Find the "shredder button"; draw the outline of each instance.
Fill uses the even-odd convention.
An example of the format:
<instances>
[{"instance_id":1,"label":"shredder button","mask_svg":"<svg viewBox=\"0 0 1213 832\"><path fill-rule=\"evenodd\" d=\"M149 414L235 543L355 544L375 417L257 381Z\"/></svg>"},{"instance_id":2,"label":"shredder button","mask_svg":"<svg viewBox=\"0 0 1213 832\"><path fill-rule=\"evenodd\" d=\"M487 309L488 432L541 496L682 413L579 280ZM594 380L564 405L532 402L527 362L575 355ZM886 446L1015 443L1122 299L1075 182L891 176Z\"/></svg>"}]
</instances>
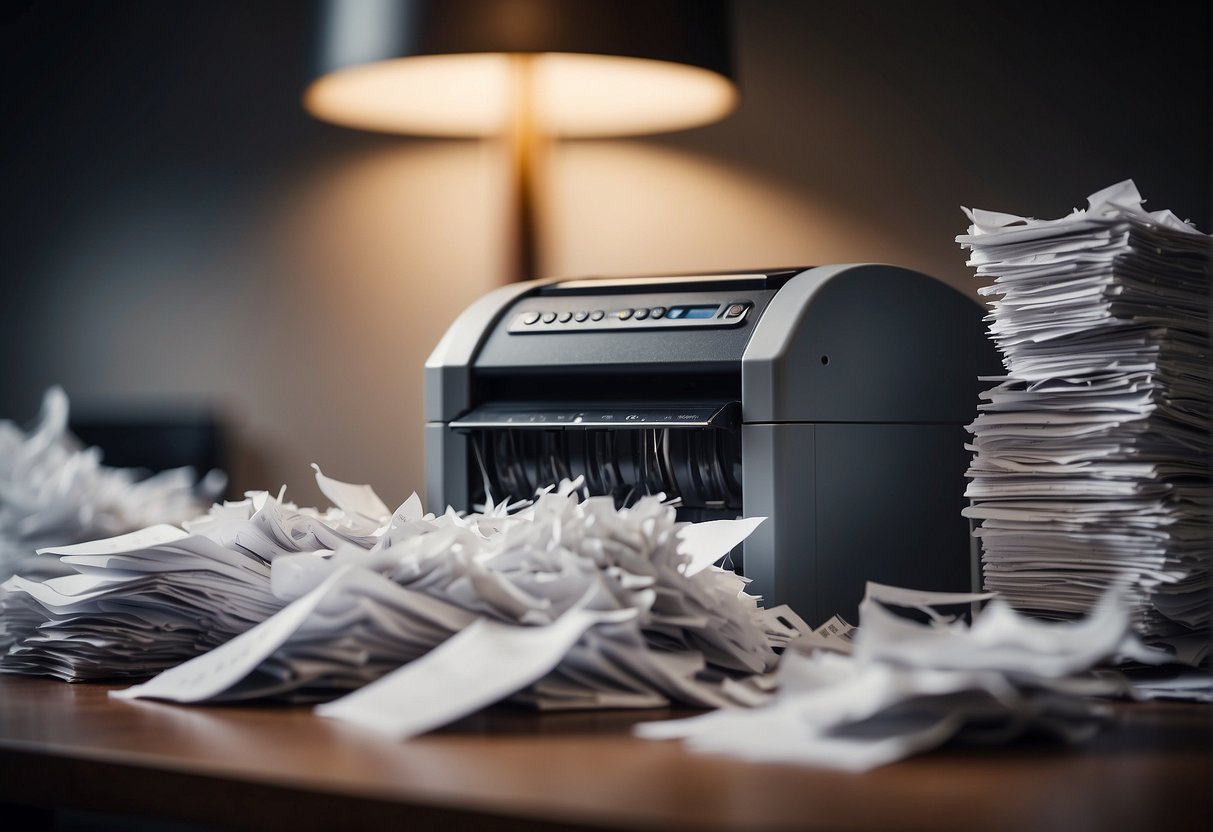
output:
<instances>
[{"instance_id":1,"label":"shredder button","mask_svg":"<svg viewBox=\"0 0 1213 832\"><path fill-rule=\"evenodd\" d=\"M566 311L566 312L561 313L559 318L560 322L565 323L571 320L574 313Z\"/></svg>"},{"instance_id":2,"label":"shredder button","mask_svg":"<svg viewBox=\"0 0 1213 832\"><path fill-rule=\"evenodd\" d=\"M628 308L617 311L616 316L621 320L626 320L632 317L633 313L632 309Z\"/></svg>"},{"instance_id":3,"label":"shredder button","mask_svg":"<svg viewBox=\"0 0 1213 832\"><path fill-rule=\"evenodd\" d=\"M557 317L557 313L553 312L547 312L543 314L542 319L544 323L551 323L555 321Z\"/></svg>"},{"instance_id":4,"label":"shredder button","mask_svg":"<svg viewBox=\"0 0 1213 832\"><path fill-rule=\"evenodd\" d=\"M528 312L523 314L522 320L525 325L532 325L536 323L540 320L540 313L536 312Z\"/></svg>"}]
</instances>

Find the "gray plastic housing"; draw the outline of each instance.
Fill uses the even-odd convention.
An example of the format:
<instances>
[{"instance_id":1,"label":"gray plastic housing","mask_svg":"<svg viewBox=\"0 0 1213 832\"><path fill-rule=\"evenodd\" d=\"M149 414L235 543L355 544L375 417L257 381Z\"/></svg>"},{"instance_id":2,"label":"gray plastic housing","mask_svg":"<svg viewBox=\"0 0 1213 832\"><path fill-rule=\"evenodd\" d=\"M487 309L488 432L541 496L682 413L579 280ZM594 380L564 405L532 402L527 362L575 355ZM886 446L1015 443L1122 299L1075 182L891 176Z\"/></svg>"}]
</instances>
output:
<instances>
[{"instance_id":1,"label":"gray plastic housing","mask_svg":"<svg viewBox=\"0 0 1213 832\"><path fill-rule=\"evenodd\" d=\"M699 373L734 378L741 401L743 515L768 518L744 544L742 570L766 606L787 603L813 626L836 613L853 619L866 580L936 590L968 591L973 582L968 522L961 517L967 462L965 426L975 418L980 377L1002 370L984 329L981 306L954 288L920 273L887 264L849 264L809 268L768 281L736 281L727 275L703 278L684 286L661 276L622 287L605 281L599 294L588 281L567 293L551 280L516 284L492 291L458 317L425 365L427 499L431 510L470 508L467 439L449 425L479 403L481 386L539 376L557 399L573 380L601 374L604 386ZM522 308L575 309L591 304L692 302L706 299L753 304L742 326L703 331L572 332L538 336L509 333L509 325Z\"/></svg>"},{"instance_id":2,"label":"gray plastic housing","mask_svg":"<svg viewBox=\"0 0 1213 832\"><path fill-rule=\"evenodd\" d=\"M829 266L808 270L782 286L757 327L742 358L743 422L743 514L769 517L744 543L744 573L753 580L749 589L770 604L786 603L814 626L834 614L854 615L867 581L932 590L969 591L974 584L967 522L961 518L968 461L965 426L975 418L981 375L998 374L1002 368L985 332L980 305L946 284L907 269L874 264Z\"/></svg>"}]
</instances>

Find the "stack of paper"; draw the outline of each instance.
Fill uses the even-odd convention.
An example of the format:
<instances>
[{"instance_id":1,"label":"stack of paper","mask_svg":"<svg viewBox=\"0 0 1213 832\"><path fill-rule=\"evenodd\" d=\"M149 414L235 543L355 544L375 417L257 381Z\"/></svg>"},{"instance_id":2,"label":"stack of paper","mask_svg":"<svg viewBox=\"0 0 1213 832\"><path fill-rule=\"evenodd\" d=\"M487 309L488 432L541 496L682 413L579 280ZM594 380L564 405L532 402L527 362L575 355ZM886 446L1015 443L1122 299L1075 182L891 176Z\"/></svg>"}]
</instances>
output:
<instances>
[{"instance_id":1,"label":"stack of paper","mask_svg":"<svg viewBox=\"0 0 1213 832\"><path fill-rule=\"evenodd\" d=\"M55 567L38 570L56 575L42 580L16 575L0 586L0 672L52 675L70 681L128 678L145 678L224 643L274 614L292 598L292 578L299 570L288 563L271 583L271 563L303 554L327 556L337 546L373 547L387 518L387 509L372 503L358 487L332 480L317 470L317 480L326 494L336 493L353 507L348 513L336 507L323 514L309 508L301 508L264 492L250 492L246 500L213 505L209 513L185 522L183 528L162 524L111 538L38 550L40 558L54 562ZM368 518L362 511L381 511L379 519Z\"/></svg>"},{"instance_id":2,"label":"stack of paper","mask_svg":"<svg viewBox=\"0 0 1213 832\"><path fill-rule=\"evenodd\" d=\"M210 539L162 524L114 538L44 551L78 571L40 582L16 575L3 585L8 594L0 600L0 636L12 643L0 659L0 671L53 675L67 681L146 676L220 644L276 611L281 605L269 592L269 568L263 561L222 548Z\"/></svg>"},{"instance_id":3,"label":"stack of paper","mask_svg":"<svg viewBox=\"0 0 1213 832\"><path fill-rule=\"evenodd\" d=\"M993 298L987 320L1007 372L987 394L974 423L967 516L980 521L985 585L1022 610L1057 619L1089 610L1109 585L1128 580L1128 599L1141 633L1172 643L1183 658L1198 661L1208 644L1210 497L1210 239L1167 212L1147 213L1132 182L1123 182L1089 197L1089 208L1049 222L974 209L969 233L958 237L979 277L989 282L980 293Z\"/></svg>"},{"instance_id":4,"label":"stack of paper","mask_svg":"<svg viewBox=\"0 0 1213 832\"><path fill-rule=\"evenodd\" d=\"M756 761L796 763L854 771L868 770L938 746L952 739L985 743L1006 742L1027 733L1048 734L1073 743L1090 737L1110 715L1105 707L1088 699L1093 695L1120 695L1128 692L1124 679L1087 673L1103 661L1129 656L1147 662L1159 658L1143 648L1131 631L1129 613L1115 590L1100 600L1092 614L1080 622L1043 623L1019 616L1000 600L991 601L970 627L941 613L943 608L989 599L990 595L931 593L868 584L851 655L822 649L817 636L794 642L780 664L778 693L771 703L753 710L723 709L695 718L639 724L636 733L654 739L681 739L693 750ZM928 624L898 615L885 605L919 610L931 617Z\"/></svg>"},{"instance_id":5,"label":"stack of paper","mask_svg":"<svg viewBox=\"0 0 1213 832\"><path fill-rule=\"evenodd\" d=\"M32 575L55 565L51 560L32 558L38 548L74 543L136 530L158 523L178 523L198 514L221 492L226 482L220 472L211 472L198 484L192 470L183 467L139 480L138 472L103 465L100 448L83 448L68 429L68 399L62 388L52 387L44 394L41 412L35 425L28 432L9 421L0 421L0 581L17 571Z\"/></svg>"}]
</instances>

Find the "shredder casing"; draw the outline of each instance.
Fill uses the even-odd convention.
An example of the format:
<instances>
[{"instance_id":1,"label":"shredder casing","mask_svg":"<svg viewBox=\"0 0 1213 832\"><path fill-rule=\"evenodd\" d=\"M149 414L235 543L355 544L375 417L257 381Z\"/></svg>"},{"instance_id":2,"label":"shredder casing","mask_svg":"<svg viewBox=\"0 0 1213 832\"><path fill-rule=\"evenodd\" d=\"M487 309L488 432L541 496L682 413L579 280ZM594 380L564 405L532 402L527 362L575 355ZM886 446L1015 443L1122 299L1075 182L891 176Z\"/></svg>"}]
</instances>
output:
<instances>
[{"instance_id":1,"label":"shredder casing","mask_svg":"<svg viewBox=\"0 0 1213 832\"><path fill-rule=\"evenodd\" d=\"M692 384L697 371L740 393L741 515L767 518L743 545L740 568L765 606L786 603L813 627L837 613L853 621L866 581L933 590L967 591L978 584L967 522L961 515L968 457L965 427L975 418L981 377L1002 371L984 328L980 305L954 288L921 273L884 264L847 264L737 275L712 275L693 280L664 277L594 284L581 280L564 295L559 281L535 281L502 287L477 300L456 320L425 364L427 498L431 510L469 510L474 486L467 434L451 425L483 403L486 389L499 397L512 378L540 379L555 401L574 379L594 375L599 392L625 400L631 385L660 390L665 377ZM638 303L655 297L665 304L681 296L753 303L746 325L714 333L638 333L521 335L507 331L521 309Z\"/></svg>"}]
</instances>

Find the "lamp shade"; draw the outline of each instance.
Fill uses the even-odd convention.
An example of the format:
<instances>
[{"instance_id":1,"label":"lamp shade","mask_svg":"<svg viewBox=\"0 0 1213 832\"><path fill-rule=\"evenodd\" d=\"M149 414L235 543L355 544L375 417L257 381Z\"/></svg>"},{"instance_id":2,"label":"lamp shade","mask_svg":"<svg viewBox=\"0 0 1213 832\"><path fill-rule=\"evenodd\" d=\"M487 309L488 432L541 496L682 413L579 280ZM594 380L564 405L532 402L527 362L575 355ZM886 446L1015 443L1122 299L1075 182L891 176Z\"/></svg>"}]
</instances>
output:
<instances>
[{"instance_id":1,"label":"lamp shade","mask_svg":"<svg viewBox=\"0 0 1213 832\"><path fill-rule=\"evenodd\" d=\"M529 55L528 103L534 128L543 135L573 137L637 135L689 128L720 119L734 108L738 97L733 72L726 0L357 0L329 0L324 4L316 76L303 95L306 109L318 118L346 126L387 132L439 136L487 136L507 132L517 100L511 58Z\"/></svg>"}]
</instances>

